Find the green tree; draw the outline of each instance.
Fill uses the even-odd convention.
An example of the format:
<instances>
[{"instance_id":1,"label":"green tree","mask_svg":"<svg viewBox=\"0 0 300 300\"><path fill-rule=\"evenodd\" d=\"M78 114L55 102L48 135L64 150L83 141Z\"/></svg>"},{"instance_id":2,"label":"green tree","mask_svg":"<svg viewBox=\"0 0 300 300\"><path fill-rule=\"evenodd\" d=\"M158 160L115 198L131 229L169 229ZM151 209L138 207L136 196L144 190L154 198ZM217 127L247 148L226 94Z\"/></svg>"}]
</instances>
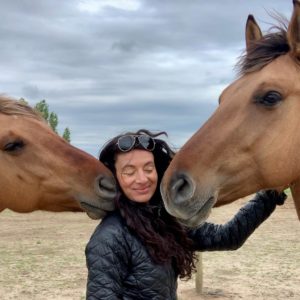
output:
<instances>
[{"instance_id":1,"label":"green tree","mask_svg":"<svg viewBox=\"0 0 300 300\"><path fill-rule=\"evenodd\" d=\"M58 133L57 131L58 119L57 114L53 112L51 112L49 116L49 118L48 122L50 126L53 130L54 132Z\"/></svg>"},{"instance_id":2,"label":"green tree","mask_svg":"<svg viewBox=\"0 0 300 300\"><path fill-rule=\"evenodd\" d=\"M37 103L34 107L34 109L41 113L41 114L46 121L49 122L49 106L46 102L46 100L41 100L41 101Z\"/></svg>"},{"instance_id":3,"label":"green tree","mask_svg":"<svg viewBox=\"0 0 300 300\"><path fill-rule=\"evenodd\" d=\"M71 140L70 135L70 131L68 127L66 127L64 131L62 136L66 141L70 143Z\"/></svg>"},{"instance_id":4,"label":"green tree","mask_svg":"<svg viewBox=\"0 0 300 300\"><path fill-rule=\"evenodd\" d=\"M58 117L56 113L54 112L49 112L49 106L46 101L47 100L41 100L41 101L35 104L34 109L39 112L42 116L47 122L52 129L52 130L58 134L57 128L58 124ZM71 142L71 133L69 128L67 126L64 131L62 136L67 142ZM19 101L20 102L24 104L28 105L28 103L24 98L20 98Z\"/></svg>"}]
</instances>

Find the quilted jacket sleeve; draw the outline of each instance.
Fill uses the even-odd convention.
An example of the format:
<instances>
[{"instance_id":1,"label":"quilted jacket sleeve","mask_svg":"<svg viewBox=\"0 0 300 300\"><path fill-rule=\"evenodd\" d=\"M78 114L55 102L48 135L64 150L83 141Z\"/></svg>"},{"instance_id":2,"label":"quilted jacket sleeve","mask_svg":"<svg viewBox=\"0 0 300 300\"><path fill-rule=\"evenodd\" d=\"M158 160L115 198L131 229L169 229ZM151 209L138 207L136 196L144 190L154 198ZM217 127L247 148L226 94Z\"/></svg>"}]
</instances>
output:
<instances>
[{"instance_id":1,"label":"quilted jacket sleeve","mask_svg":"<svg viewBox=\"0 0 300 300\"><path fill-rule=\"evenodd\" d=\"M231 250L235 250L242 246L247 239L261 223L269 217L274 210L277 204L282 205L286 197L284 193L279 194L275 191L269 190L259 192L256 194L254 199L250 201L243 207L239 211L229 222L223 225L219 225L210 223L204 223L201 227L189 231L189 235L194 242L195 250L200 251Z\"/></svg>"},{"instance_id":2,"label":"quilted jacket sleeve","mask_svg":"<svg viewBox=\"0 0 300 300\"><path fill-rule=\"evenodd\" d=\"M128 268L129 261L128 246L121 230L119 230L118 226L104 226L104 229L100 224L92 236L86 248L86 260L88 271L88 276L86 298L88 300L97 300L95 299L108 300L123 299L122 296L123 283L126 275L125 273Z\"/></svg>"}]
</instances>

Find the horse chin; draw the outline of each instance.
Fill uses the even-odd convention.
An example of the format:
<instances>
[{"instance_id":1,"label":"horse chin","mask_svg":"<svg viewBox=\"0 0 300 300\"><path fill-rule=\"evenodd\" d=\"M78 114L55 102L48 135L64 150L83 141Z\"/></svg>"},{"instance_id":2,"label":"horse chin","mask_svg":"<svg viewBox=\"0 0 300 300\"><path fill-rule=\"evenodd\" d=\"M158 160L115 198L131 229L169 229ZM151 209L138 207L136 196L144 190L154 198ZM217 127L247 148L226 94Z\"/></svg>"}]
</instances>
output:
<instances>
[{"instance_id":1,"label":"horse chin","mask_svg":"<svg viewBox=\"0 0 300 300\"><path fill-rule=\"evenodd\" d=\"M105 208L97 207L93 205L86 202L80 202L80 205L90 218L95 220L100 219L102 219L108 212L113 210L114 208L113 202L112 201L105 206Z\"/></svg>"},{"instance_id":2,"label":"horse chin","mask_svg":"<svg viewBox=\"0 0 300 300\"><path fill-rule=\"evenodd\" d=\"M106 214L108 212L104 211L100 212L101 211L97 212L92 212L86 211L87 214L91 219L96 220L102 219Z\"/></svg>"},{"instance_id":3,"label":"horse chin","mask_svg":"<svg viewBox=\"0 0 300 300\"><path fill-rule=\"evenodd\" d=\"M203 200L202 201L203 197L198 197L194 196L180 205L173 205L175 204L165 206L168 212L172 215L177 218L180 223L188 227L198 227L202 225L206 221L210 214L212 208L215 204L218 198L214 196L206 197L207 200Z\"/></svg>"},{"instance_id":4,"label":"horse chin","mask_svg":"<svg viewBox=\"0 0 300 300\"><path fill-rule=\"evenodd\" d=\"M195 204L194 206L193 213L192 213L188 215L183 219L178 217L178 221L184 225L190 227L198 227L200 226L207 220L216 201L216 197L211 197L201 205L201 207L200 208L197 204L202 203L204 202L196 202L196 206Z\"/></svg>"}]
</instances>

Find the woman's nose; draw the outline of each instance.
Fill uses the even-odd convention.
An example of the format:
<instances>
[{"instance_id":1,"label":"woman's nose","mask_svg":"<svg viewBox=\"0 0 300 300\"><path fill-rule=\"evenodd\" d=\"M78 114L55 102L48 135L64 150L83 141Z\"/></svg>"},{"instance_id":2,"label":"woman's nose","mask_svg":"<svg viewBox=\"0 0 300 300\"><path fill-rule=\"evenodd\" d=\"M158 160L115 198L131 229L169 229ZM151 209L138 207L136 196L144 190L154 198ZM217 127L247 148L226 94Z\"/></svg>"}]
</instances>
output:
<instances>
[{"instance_id":1,"label":"woman's nose","mask_svg":"<svg viewBox=\"0 0 300 300\"><path fill-rule=\"evenodd\" d=\"M142 170L137 173L136 181L140 183L141 182L146 182L148 179L144 171L143 172Z\"/></svg>"}]
</instances>

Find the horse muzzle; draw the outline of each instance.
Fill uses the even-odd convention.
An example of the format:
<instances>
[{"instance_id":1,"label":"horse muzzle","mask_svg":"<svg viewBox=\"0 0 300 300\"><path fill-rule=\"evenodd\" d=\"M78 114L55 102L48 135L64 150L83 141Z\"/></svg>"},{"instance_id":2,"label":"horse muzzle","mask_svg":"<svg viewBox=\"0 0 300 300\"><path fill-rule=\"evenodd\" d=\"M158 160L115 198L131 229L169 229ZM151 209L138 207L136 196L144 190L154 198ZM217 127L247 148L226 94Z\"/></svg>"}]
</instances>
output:
<instances>
[{"instance_id":1,"label":"horse muzzle","mask_svg":"<svg viewBox=\"0 0 300 300\"><path fill-rule=\"evenodd\" d=\"M107 212L114 210L115 207L114 202L117 193L117 189L116 184L114 177L110 176L104 176L100 175L95 181L95 187L94 185L95 196L87 198L82 196L79 199L80 205L88 215L91 219L100 219L105 216Z\"/></svg>"},{"instance_id":2,"label":"horse muzzle","mask_svg":"<svg viewBox=\"0 0 300 300\"><path fill-rule=\"evenodd\" d=\"M161 184L161 192L165 205L166 209L170 214L174 216L182 223L190 227L200 226L208 217L210 213L212 208L216 202L216 193L212 193L207 189L200 192L200 190L196 185L193 179L185 173L174 173L168 185L166 191Z\"/></svg>"}]
</instances>

